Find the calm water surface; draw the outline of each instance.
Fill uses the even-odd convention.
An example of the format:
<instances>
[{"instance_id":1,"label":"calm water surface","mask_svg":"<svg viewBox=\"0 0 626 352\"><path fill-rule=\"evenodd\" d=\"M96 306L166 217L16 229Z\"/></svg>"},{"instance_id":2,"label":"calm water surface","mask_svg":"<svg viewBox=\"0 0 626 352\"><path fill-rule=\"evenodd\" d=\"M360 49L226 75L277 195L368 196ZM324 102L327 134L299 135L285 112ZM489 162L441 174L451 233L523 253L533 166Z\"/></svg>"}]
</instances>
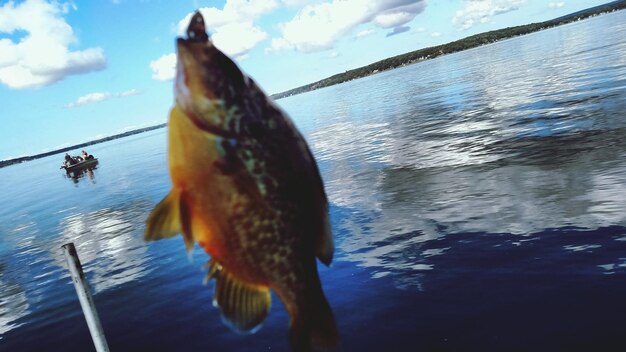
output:
<instances>
[{"instance_id":1,"label":"calm water surface","mask_svg":"<svg viewBox=\"0 0 626 352\"><path fill-rule=\"evenodd\" d=\"M279 101L306 136L320 165L329 198L337 251L332 269L320 268L325 293L334 309L346 351L519 351L626 350L626 12L622 11L432 60ZM88 150L101 160L94 172L72 180L59 169L61 155L0 169L0 351L84 351L94 349L59 247L66 242L76 242L112 351L286 351L288 317L277 297L263 329L254 335L239 336L221 323L218 311L211 306L213 283L202 286L203 266L208 258L198 247L188 258L181 238L147 244L142 239L145 217L171 187L166 168L166 130L159 130L94 146Z\"/></svg>"}]
</instances>

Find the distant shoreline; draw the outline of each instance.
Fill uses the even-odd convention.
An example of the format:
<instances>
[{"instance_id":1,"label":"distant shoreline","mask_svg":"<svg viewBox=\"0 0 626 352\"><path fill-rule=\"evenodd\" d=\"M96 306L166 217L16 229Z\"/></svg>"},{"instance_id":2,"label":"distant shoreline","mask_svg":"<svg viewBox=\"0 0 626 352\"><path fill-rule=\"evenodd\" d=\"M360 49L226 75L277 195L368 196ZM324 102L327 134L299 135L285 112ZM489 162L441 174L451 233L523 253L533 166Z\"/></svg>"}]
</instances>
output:
<instances>
[{"instance_id":1,"label":"distant shoreline","mask_svg":"<svg viewBox=\"0 0 626 352\"><path fill-rule=\"evenodd\" d=\"M76 149L84 148L84 147L120 138L126 137L132 135L141 133L165 127L168 124L165 123L154 126L151 126L106 137L91 141L78 144L71 146L58 149L51 151L30 156L27 156L0 161L0 168L15 164L21 163L65 152Z\"/></svg>"},{"instance_id":2,"label":"distant shoreline","mask_svg":"<svg viewBox=\"0 0 626 352\"><path fill-rule=\"evenodd\" d=\"M556 18L548 21L513 27L481 33L442 45L425 48L388 58L368 65L331 76L316 82L292 89L284 92L270 95L275 100L346 82L352 80L369 76L374 74L449 54L523 35L566 24L598 15L626 9L626 0L618 0ZM95 140L39 154L0 161L0 168L61 153L112 140L165 127L166 123L158 125L134 130Z\"/></svg>"},{"instance_id":3,"label":"distant shoreline","mask_svg":"<svg viewBox=\"0 0 626 352\"><path fill-rule=\"evenodd\" d=\"M435 58L440 56L465 50L507 39L555 27L602 14L621 10L626 8L626 0L619 0L576 12L547 21L496 30L478 34L445 44L421 49L392 57L358 68L328 77L319 81L295 88L284 92L270 95L275 100L299 94L361 78L400 67Z\"/></svg>"}]
</instances>

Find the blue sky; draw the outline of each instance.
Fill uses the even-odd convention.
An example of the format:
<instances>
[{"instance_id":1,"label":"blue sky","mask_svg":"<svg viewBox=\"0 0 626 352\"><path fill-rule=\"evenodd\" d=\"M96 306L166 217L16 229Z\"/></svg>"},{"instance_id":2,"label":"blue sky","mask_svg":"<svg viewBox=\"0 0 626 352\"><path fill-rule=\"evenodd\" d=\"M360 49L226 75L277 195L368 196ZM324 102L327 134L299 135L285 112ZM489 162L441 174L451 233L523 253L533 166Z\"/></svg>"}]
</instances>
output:
<instances>
[{"instance_id":1,"label":"blue sky","mask_svg":"<svg viewBox=\"0 0 626 352\"><path fill-rule=\"evenodd\" d=\"M180 34L192 12L201 7L215 44L228 54L271 95L391 56L426 47L445 43L485 31L545 20L611 1L599 0L328 0L282 0L168 1L150 0L50 1L44 0L0 1L0 101L2 106L0 136L0 160L38 153L138 128L165 122L173 100L172 85L175 37Z\"/></svg>"}]
</instances>

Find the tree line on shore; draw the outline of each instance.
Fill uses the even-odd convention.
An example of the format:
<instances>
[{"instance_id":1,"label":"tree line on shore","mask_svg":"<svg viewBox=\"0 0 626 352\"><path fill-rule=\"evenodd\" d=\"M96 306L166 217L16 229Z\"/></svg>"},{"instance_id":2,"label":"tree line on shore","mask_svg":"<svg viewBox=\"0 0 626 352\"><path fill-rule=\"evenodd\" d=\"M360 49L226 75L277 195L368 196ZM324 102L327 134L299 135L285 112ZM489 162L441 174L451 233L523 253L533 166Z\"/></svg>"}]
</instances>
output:
<instances>
[{"instance_id":1,"label":"tree line on shore","mask_svg":"<svg viewBox=\"0 0 626 352\"><path fill-rule=\"evenodd\" d=\"M548 21L500 29L478 34L445 44L421 49L385 59L365 66L334 75L313 83L272 95L273 99L279 99L356 79L422 61L492 43L502 40L531 33L569 23L597 15L624 9L626 5L626 0L620 0L577 12Z\"/></svg>"},{"instance_id":2,"label":"tree line on shore","mask_svg":"<svg viewBox=\"0 0 626 352\"><path fill-rule=\"evenodd\" d=\"M45 157L74 150L83 148L92 145L116 139L152 130L165 127L167 125L164 123L159 125L147 127L114 135L83 143L71 146L58 149L51 151L30 156L26 156L0 161L0 168L14 164L20 163Z\"/></svg>"}]
</instances>

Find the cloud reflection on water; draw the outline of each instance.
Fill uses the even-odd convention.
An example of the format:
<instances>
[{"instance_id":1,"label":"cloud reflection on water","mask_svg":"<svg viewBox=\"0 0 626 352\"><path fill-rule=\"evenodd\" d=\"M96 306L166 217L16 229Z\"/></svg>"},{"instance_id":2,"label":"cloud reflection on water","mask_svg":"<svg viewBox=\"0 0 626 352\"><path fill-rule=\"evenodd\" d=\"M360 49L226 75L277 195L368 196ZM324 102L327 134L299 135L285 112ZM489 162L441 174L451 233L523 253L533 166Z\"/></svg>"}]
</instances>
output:
<instances>
[{"instance_id":1,"label":"cloud reflection on water","mask_svg":"<svg viewBox=\"0 0 626 352\"><path fill-rule=\"evenodd\" d=\"M137 280L148 273L146 253L147 248L142 238L142 229L145 210L149 207L147 202L131 203L127 207L115 209L107 208L87 213L74 213L62 219L60 223L61 234L53 243L54 262L60 267L65 268L66 262L59 249L65 243L74 242L82 264L89 278L90 284L96 293L114 287Z\"/></svg>"},{"instance_id":2,"label":"cloud reflection on water","mask_svg":"<svg viewBox=\"0 0 626 352\"><path fill-rule=\"evenodd\" d=\"M0 287L3 287L0 291L0 340L2 340L2 335L22 325L24 323L18 323L19 319L29 314L29 308L30 306L23 288L16 283L5 279L3 274L2 265L0 265Z\"/></svg>"},{"instance_id":3,"label":"cloud reflection on water","mask_svg":"<svg viewBox=\"0 0 626 352\"><path fill-rule=\"evenodd\" d=\"M515 39L425 62L309 94L308 101L295 96L281 102L299 125L304 127L315 156L320 162L330 202L343 210L338 222L339 232L338 245L347 259L378 270L376 278L395 271L412 272L415 286L419 286L419 275L433 269L430 258L446 254L446 249L425 247L424 243L453 234L470 232L515 234L527 237L550 228L578 227L591 229L626 224L626 123L623 117L626 106L626 60L619 50L626 51L626 43L615 33L607 41L615 43L617 51L607 50L590 29L562 30L537 33L541 40ZM553 44L548 50L546 42Z\"/></svg>"},{"instance_id":4,"label":"cloud reflection on water","mask_svg":"<svg viewBox=\"0 0 626 352\"><path fill-rule=\"evenodd\" d=\"M0 340L3 340L3 335L23 324L20 319L28 315L31 307L23 285L19 282L20 276L16 271L22 266L22 258L33 252L32 247L35 237L38 232L37 225L33 222L22 217L14 219L18 224L8 231L3 227L8 224L0 224L0 239L5 240L0 242ZM15 265L8 259L8 255L14 246L19 254L15 260L19 263ZM16 244L7 240L20 237L20 242Z\"/></svg>"},{"instance_id":5,"label":"cloud reflection on water","mask_svg":"<svg viewBox=\"0 0 626 352\"><path fill-rule=\"evenodd\" d=\"M467 232L505 233L528 235L545 229L572 226L592 229L617 224L626 225L626 137L625 131L617 131L612 134L600 134L578 137L573 142L568 138L555 137L548 140L524 139L504 142L497 146L503 156L496 161L453 167L408 167L412 159L406 159L396 166L397 154L384 155L385 147L379 147L377 161L388 160L382 165L363 166L371 162L365 154L359 160L360 151L368 148L350 148L351 152L342 158L335 153L343 147L333 148L335 161L325 174L329 199L338 206L354 209L353 215L341 219L340 227L350 235L341 239L340 246L346 253L346 259L383 270L420 272L431 269L418 244L452 233ZM435 158L445 161L448 151L434 150ZM398 239L394 235L412 232L412 238ZM333 132L325 132L313 136L329 135ZM403 134L393 133L399 139Z\"/></svg>"}]
</instances>

